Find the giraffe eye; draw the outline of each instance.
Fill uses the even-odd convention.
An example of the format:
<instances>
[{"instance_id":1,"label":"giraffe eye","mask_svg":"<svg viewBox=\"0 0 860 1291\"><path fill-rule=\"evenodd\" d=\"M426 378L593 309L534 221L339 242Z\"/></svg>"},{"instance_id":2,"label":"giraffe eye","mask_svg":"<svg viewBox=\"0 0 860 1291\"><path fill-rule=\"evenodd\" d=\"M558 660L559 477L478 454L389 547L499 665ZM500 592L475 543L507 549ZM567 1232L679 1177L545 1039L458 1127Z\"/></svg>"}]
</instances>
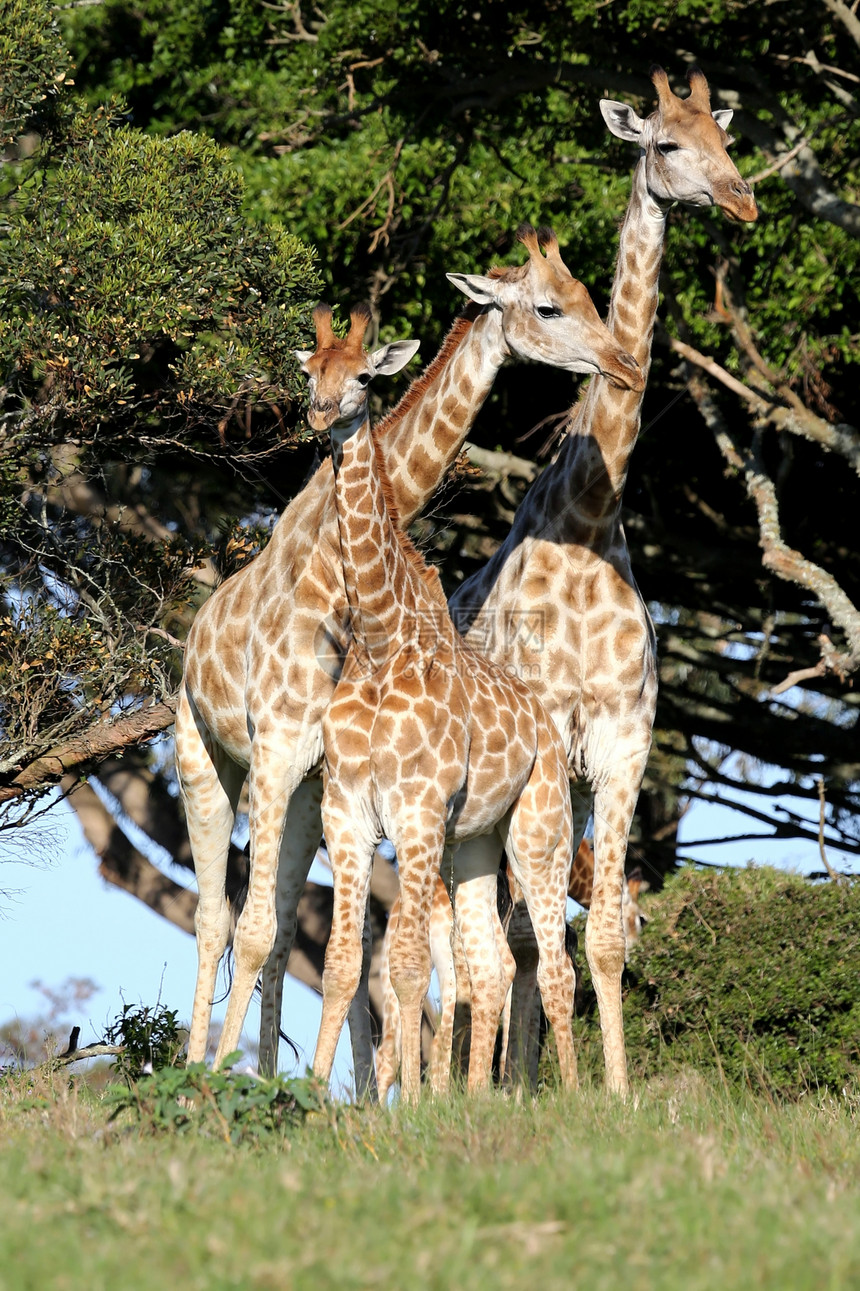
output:
<instances>
[{"instance_id":1,"label":"giraffe eye","mask_svg":"<svg viewBox=\"0 0 860 1291\"><path fill-rule=\"evenodd\" d=\"M560 317L562 312L558 307L547 304L535 306L535 312L540 319L545 320Z\"/></svg>"},{"instance_id":2,"label":"giraffe eye","mask_svg":"<svg viewBox=\"0 0 860 1291\"><path fill-rule=\"evenodd\" d=\"M360 373L356 379L358 384L363 388L368 387L372 376L368 373Z\"/></svg>"},{"instance_id":3,"label":"giraffe eye","mask_svg":"<svg viewBox=\"0 0 860 1291\"><path fill-rule=\"evenodd\" d=\"M667 141L656 143L657 151L663 156L667 156L680 150L679 145L673 142Z\"/></svg>"}]
</instances>

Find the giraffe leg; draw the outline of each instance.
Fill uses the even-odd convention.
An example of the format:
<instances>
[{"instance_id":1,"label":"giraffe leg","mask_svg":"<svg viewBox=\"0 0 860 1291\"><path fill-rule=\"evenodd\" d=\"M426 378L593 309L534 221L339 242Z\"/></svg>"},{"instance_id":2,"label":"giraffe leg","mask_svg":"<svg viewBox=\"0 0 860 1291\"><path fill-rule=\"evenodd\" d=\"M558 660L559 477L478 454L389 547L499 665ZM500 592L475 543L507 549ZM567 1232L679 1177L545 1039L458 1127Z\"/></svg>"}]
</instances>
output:
<instances>
[{"instance_id":1,"label":"giraffe leg","mask_svg":"<svg viewBox=\"0 0 860 1291\"><path fill-rule=\"evenodd\" d=\"M348 1011L350 1038L356 1095L360 1099L368 1098L374 1101L378 1098L376 1075L374 1069L369 984L372 950L372 931L368 888L362 935L362 954L360 978Z\"/></svg>"},{"instance_id":2,"label":"giraffe leg","mask_svg":"<svg viewBox=\"0 0 860 1291\"><path fill-rule=\"evenodd\" d=\"M210 737L183 686L177 706L175 747L177 769L198 885L198 904L195 916L198 965L187 1057L189 1063L205 1061L217 970L229 940L230 916L225 890L228 854L237 805L246 772L226 756Z\"/></svg>"},{"instance_id":3,"label":"giraffe leg","mask_svg":"<svg viewBox=\"0 0 860 1291\"><path fill-rule=\"evenodd\" d=\"M420 1095L421 1075L421 1024L423 1007L429 985L431 969L429 926L434 882L438 874L444 846L444 812L440 811L426 817L419 816L407 822L399 821L396 836L390 836L398 858L400 885L400 912L398 922L391 939L390 968L391 981L399 1003L401 1034L401 1089L404 1102L416 1102Z\"/></svg>"},{"instance_id":4,"label":"giraffe leg","mask_svg":"<svg viewBox=\"0 0 860 1291\"><path fill-rule=\"evenodd\" d=\"M314 1072L327 1082L330 1078L338 1042L361 978L363 961L363 936L373 856L379 838L371 835L354 803L331 780L324 791L322 816L326 842L333 874L334 896L332 927L326 952L323 979L323 1008L313 1063Z\"/></svg>"},{"instance_id":5,"label":"giraffe leg","mask_svg":"<svg viewBox=\"0 0 860 1291\"><path fill-rule=\"evenodd\" d=\"M297 774L287 780L281 770L282 760L259 734L253 746L249 785L250 869L246 901L235 930L233 946L235 964L233 981L222 1031L215 1058L216 1069L222 1065L226 1056L240 1048L241 1035L249 1004L260 974L272 950L276 933L275 897L281 841L287 812L292 795L304 777Z\"/></svg>"},{"instance_id":6,"label":"giraffe leg","mask_svg":"<svg viewBox=\"0 0 860 1291\"><path fill-rule=\"evenodd\" d=\"M532 1089L536 1088L540 1054L540 1000L537 980L538 950L529 914L520 893L509 928L509 942L517 964L510 1009L510 1033L507 1049L513 1064L510 1076L515 1081L526 1080ZM582 840L592 808L591 788L584 784L571 785L571 798L573 829L573 855L577 856L577 850ZM580 882L576 896L582 896L586 905L590 902L591 884L589 875L588 883Z\"/></svg>"},{"instance_id":7,"label":"giraffe leg","mask_svg":"<svg viewBox=\"0 0 860 1291\"><path fill-rule=\"evenodd\" d=\"M291 798L286 818L278 863L276 898L276 914L277 928L274 945L263 969L262 982L259 1064L262 1075L272 1076L276 1073L284 978L295 938L297 925L297 908L311 864L322 835L320 808L322 793L322 779L302 781Z\"/></svg>"},{"instance_id":8,"label":"giraffe leg","mask_svg":"<svg viewBox=\"0 0 860 1291\"><path fill-rule=\"evenodd\" d=\"M540 1000L538 985L538 948L525 900L521 895L515 903L508 931L508 942L516 964L516 973L511 990L510 1015L506 1070L506 1080L513 1084L521 1083L536 1090L539 1058Z\"/></svg>"},{"instance_id":9,"label":"giraffe leg","mask_svg":"<svg viewBox=\"0 0 860 1291\"><path fill-rule=\"evenodd\" d=\"M498 1025L515 971L514 961L501 930L496 897L498 871L502 846L496 831L461 843L454 856L455 919L468 971L471 996L471 1035L468 1084L470 1093L488 1087L491 1081L493 1053Z\"/></svg>"},{"instance_id":10,"label":"giraffe leg","mask_svg":"<svg viewBox=\"0 0 860 1291\"><path fill-rule=\"evenodd\" d=\"M607 779L596 788L594 802L594 847L595 861L592 897L586 928L586 954L597 998L604 1049L606 1087L611 1092L626 1094L628 1086L621 1002L621 980L625 956L625 939L622 918L622 897L627 841L645 760L645 756L638 760L625 761L625 776Z\"/></svg>"},{"instance_id":11,"label":"giraffe leg","mask_svg":"<svg viewBox=\"0 0 860 1291\"><path fill-rule=\"evenodd\" d=\"M382 1019L380 1043L377 1052L377 1082L379 1102L384 1105L390 1088L397 1078L400 1064L400 1015L399 1004L391 982L390 969L390 948L399 918L399 897L390 911L383 943L380 970L382 1001Z\"/></svg>"},{"instance_id":12,"label":"giraffe leg","mask_svg":"<svg viewBox=\"0 0 860 1291\"><path fill-rule=\"evenodd\" d=\"M471 1043L471 984L461 936L455 917L451 933L451 948L454 967L454 995L450 1065L463 1082L467 1081Z\"/></svg>"},{"instance_id":13,"label":"giraffe leg","mask_svg":"<svg viewBox=\"0 0 860 1291\"><path fill-rule=\"evenodd\" d=\"M575 972L565 948L566 902L571 860L571 829L568 784L548 784L542 777L534 776L520 797L512 815L506 843L506 849L514 876L522 889L538 948L537 979L543 1006L554 1033L562 1081L566 1089L577 1086L577 1067L572 1032L572 1021L575 987ZM549 834L547 827L551 821L561 822Z\"/></svg>"},{"instance_id":14,"label":"giraffe leg","mask_svg":"<svg viewBox=\"0 0 860 1291\"><path fill-rule=\"evenodd\" d=\"M454 1020L457 996L456 972L452 939L454 928L453 912L448 891L440 876L436 881L430 925L431 960L437 972L440 994L440 1014L432 1046L429 1073L430 1086L434 1094L439 1097L447 1095L449 1089Z\"/></svg>"}]
</instances>

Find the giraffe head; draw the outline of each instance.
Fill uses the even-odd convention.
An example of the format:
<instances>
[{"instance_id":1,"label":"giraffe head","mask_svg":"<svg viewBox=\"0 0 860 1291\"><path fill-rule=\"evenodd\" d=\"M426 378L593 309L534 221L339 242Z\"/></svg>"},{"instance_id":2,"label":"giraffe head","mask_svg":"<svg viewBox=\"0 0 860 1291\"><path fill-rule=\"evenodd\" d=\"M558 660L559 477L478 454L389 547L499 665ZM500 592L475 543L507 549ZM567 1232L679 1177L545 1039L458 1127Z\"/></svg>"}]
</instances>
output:
<instances>
[{"instance_id":1,"label":"giraffe head","mask_svg":"<svg viewBox=\"0 0 860 1291\"><path fill-rule=\"evenodd\" d=\"M557 239L551 229L536 231L526 224L517 233L529 253L528 263L517 267L492 271L487 275L448 273L449 281L485 309L500 311L503 340L508 357L541 363L579 373L598 373L621 387L641 391L644 387L644 377L635 359L620 347L601 320L585 286L573 277L562 260Z\"/></svg>"},{"instance_id":2,"label":"giraffe head","mask_svg":"<svg viewBox=\"0 0 860 1291\"><path fill-rule=\"evenodd\" d=\"M717 205L730 219L742 221L755 221L759 212L749 184L742 179L726 150L732 141L726 130L734 113L729 109L711 111L708 82L700 69L691 68L687 74L690 95L682 100L671 91L665 70L656 66L651 68L651 78L658 96L658 107L646 118L642 120L628 104L606 99L600 101L600 110L610 131L618 137L638 144L644 157L646 180L649 193L662 207L677 202L700 206Z\"/></svg>"},{"instance_id":3,"label":"giraffe head","mask_svg":"<svg viewBox=\"0 0 860 1291\"><path fill-rule=\"evenodd\" d=\"M367 417L368 387L374 376L394 374L406 365L419 348L420 341L395 341L373 351L366 351L363 346L364 335L371 318L370 308L365 305L357 306L351 313L350 330L345 338L338 338L331 327L332 311L328 305L319 303L312 312L316 330L316 350L294 352L309 381L309 403L308 420L312 429L319 432L330 431L332 436L342 440L351 437Z\"/></svg>"}]
</instances>

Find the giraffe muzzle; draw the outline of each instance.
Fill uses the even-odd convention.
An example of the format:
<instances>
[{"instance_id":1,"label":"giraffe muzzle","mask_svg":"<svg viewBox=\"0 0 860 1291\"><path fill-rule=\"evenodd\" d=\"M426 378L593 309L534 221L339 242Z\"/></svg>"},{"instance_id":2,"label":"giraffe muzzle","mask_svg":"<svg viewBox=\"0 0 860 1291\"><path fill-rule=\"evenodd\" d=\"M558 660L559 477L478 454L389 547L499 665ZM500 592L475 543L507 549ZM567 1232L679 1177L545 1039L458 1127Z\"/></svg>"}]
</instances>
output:
<instances>
[{"instance_id":1,"label":"giraffe muzzle","mask_svg":"<svg viewBox=\"0 0 860 1291\"><path fill-rule=\"evenodd\" d=\"M725 190L715 197L724 215L730 220L736 222L755 222L758 217L758 208L751 186L745 181L740 179L727 186Z\"/></svg>"},{"instance_id":2,"label":"giraffe muzzle","mask_svg":"<svg viewBox=\"0 0 860 1291\"><path fill-rule=\"evenodd\" d=\"M337 419L339 414L339 405L332 400L326 398L325 400L315 401L310 404L308 412L308 423L315 432L327 432Z\"/></svg>"},{"instance_id":3,"label":"giraffe muzzle","mask_svg":"<svg viewBox=\"0 0 860 1291\"><path fill-rule=\"evenodd\" d=\"M611 383L621 388L629 389L639 393L645 388L645 377L639 365L631 355L624 351L619 350L604 370L604 374Z\"/></svg>"}]
</instances>

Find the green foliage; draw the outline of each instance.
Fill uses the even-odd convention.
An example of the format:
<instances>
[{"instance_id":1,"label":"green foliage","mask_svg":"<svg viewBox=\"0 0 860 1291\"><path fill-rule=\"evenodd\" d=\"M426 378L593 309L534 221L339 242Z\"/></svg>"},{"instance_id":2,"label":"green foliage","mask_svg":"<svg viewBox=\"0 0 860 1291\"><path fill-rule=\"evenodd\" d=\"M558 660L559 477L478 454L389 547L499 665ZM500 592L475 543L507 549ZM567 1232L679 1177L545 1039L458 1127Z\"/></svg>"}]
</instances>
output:
<instances>
[{"instance_id":1,"label":"green foliage","mask_svg":"<svg viewBox=\"0 0 860 1291\"><path fill-rule=\"evenodd\" d=\"M123 1052L116 1057L114 1064L117 1074L122 1077L130 1088L148 1072L156 1072L175 1065L185 1040L177 1021L177 1012L160 1005L154 1007L124 1004L122 1012L105 1032L107 1043L123 1046Z\"/></svg>"},{"instance_id":2,"label":"green foliage","mask_svg":"<svg viewBox=\"0 0 860 1291\"><path fill-rule=\"evenodd\" d=\"M4 69L0 87L0 143L10 143L27 130L48 131L56 99L65 86L71 85L72 63L60 32L56 7L50 0L3 0L0 9L0 65Z\"/></svg>"},{"instance_id":3,"label":"green foliage","mask_svg":"<svg viewBox=\"0 0 860 1291\"><path fill-rule=\"evenodd\" d=\"M96 718L103 719L134 704L140 694L163 700L173 692L177 654L168 632L193 596L192 568L202 559L206 544L171 535L159 544L114 522L90 527L78 520L47 527L19 506L14 529L0 530L0 555L8 558L7 570L0 569L0 767L5 770L25 764ZM16 547L23 558L13 562Z\"/></svg>"},{"instance_id":4,"label":"green foliage","mask_svg":"<svg viewBox=\"0 0 860 1291\"><path fill-rule=\"evenodd\" d=\"M857 964L860 959L860 883L817 884L767 867L719 872L685 869L667 882L664 892L644 902L647 922L640 942L632 948L627 968L624 1013L631 1077L637 1081L684 1066L716 1073L732 1087L751 1086L785 1099L797 1099L821 1089L840 1095L845 1089L857 1091L860 1072L860 998L857 991ZM586 1066L595 1061L597 1019L592 1000L582 1027ZM583 973L587 997L591 986L586 967Z\"/></svg>"},{"instance_id":5,"label":"green foliage","mask_svg":"<svg viewBox=\"0 0 860 1291\"><path fill-rule=\"evenodd\" d=\"M315 1078L265 1078L225 1070L211 1071L202 1063L180 1068L169 1066L139 1078L136 1072L127 1089L116 1088L106 1091L106 1101L113 1107L112 1118L129 1111L145 1130L176 1133L192 1132L197 1136L220 1138L234 1144L261 1141L274 1135L281 1135L301 1125L308 1113L323 1111L328 1101L327 1091ZM239 1058L239 1053L228 1057L226 1064Z\"/></svg>"},{"instance_id":6,"label":"green foliage","mask_svg":"<svg viewBox=\"0 0 860 1291\"><path fill-rule=\"evenodd\" d=\"M285 231L249 230L241 219L242 182L226 154L209 140L187 132L163 141L122 126L115 126L69 150L56 168L21 192L7 227L0 287L1 332L8 383L33 420L74 428L89 439L96 424L105 432L139 434L142 416L149 428L166 418L182 423L218 420L239 396L243 405L299 399L302 391L291 350L307 336L307 309L319 290L311 250Z\"/></svg>"}]
</instances>

